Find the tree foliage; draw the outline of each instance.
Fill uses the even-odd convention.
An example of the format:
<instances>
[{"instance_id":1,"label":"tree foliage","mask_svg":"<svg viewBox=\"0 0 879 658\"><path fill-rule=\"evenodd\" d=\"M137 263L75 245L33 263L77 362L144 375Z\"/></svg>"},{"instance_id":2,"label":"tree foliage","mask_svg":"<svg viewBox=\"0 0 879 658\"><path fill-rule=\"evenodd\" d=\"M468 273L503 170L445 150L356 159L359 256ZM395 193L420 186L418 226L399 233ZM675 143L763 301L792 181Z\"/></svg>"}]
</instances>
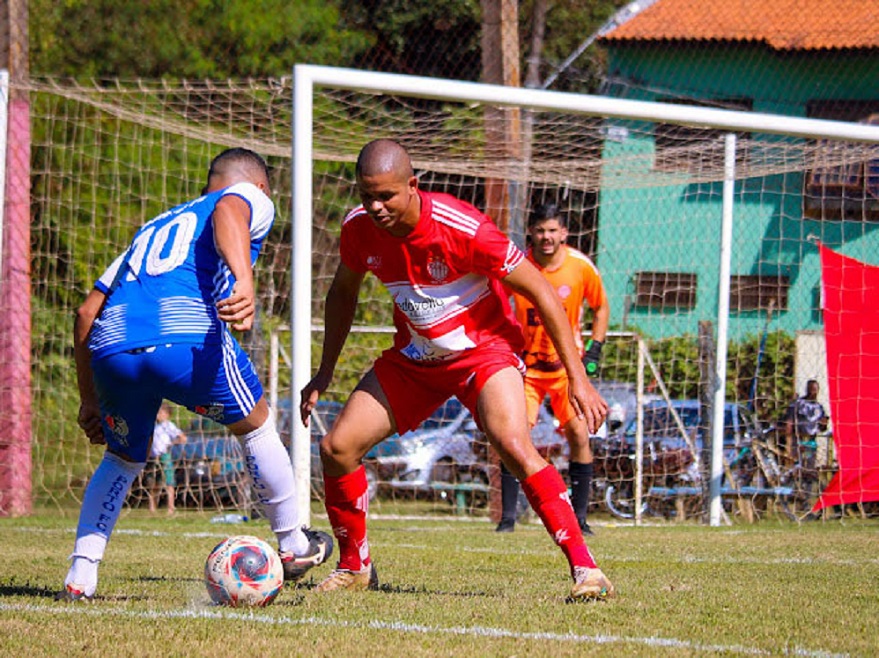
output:
<instances>
[{"instance_id":1,"label":"tree foliage","mask_svg":"<svg viewBox=\"0 0 879 658\"><path fill-rule=\"evenodd\" d=\"M341 0L340 6L348 24L374 36L373 47L359 56L354 65L364 68L410 74L468 80L479 80L481 71L480 39L481 29L481 9L479 0L435 0L429 3L416 3L399 0Z\"/></svg>"},{"instance_id":2,"label":"tree foliage","mask_svg":"<svg viewBox=\"0 0 879 658\"><path fill-rule=\"evenodd\" d=\"M118 2L114 0L30 0L30 69L32 74L84 78L228 78L287 76L295 63L324 64L475 81L481 78L482 3L478 0L435 0L429 4L396 0L151 0L147 2ZM546 3L546 33L538 56L543 80L627 0L558 0ZM595 83L602 58L600 49L595 48L577 60L554 88L570 88ZM522 64L528 59L535 0L521 0L519 10L520 57Z\"/></svg>"},{"instance_id":3,"label":"tree foliage","mask_svg":"<svg viewBox=\"0 0 879 658\"><path fill-rule=\"evenodd\" d=\"M69 76L79 78L134 77L157 78L165 77L226 78L266 77L288 75L295 63L342 65L349 63L371 45L372 37L363 31L346 28L335 2L318 0L153 0L149 2L118 2L114 0L69 0L62 2L32 0L30 8L30 65L32 74Z\"/></svg>"},{"instance_id":4,"label":"tree foliage","mask_svg":"<svg viewBox=\"0 0 879 658\"><path fill-rule=\"evenodd\" d=\"M590 37L621 7L628 4L629 0L559 0L542 2L546 9L546 29L541 52L531 53L531 30L536 21L534 15L535 5L540 6L539 0L521 0L520 5L520 35L522 58L526 62L533 56L539 61L540 81L545 81L580 45ZM593 43L589 50L571 64L551 88L558 91L570 91L594 93L600 81L605 61L605 53L601 47Z\"/></svg>"}]
</instances>

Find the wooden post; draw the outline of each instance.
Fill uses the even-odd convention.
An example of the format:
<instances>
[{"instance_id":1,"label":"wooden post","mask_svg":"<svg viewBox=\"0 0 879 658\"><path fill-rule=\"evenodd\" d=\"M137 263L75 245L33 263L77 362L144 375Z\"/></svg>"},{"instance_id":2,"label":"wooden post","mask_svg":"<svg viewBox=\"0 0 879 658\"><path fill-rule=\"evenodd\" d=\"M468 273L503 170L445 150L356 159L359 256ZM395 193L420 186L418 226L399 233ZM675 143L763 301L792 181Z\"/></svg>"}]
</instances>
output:
<instances>
[{"instance_id":1,"label":"wooden post","mask_svg":"<svg viewBox=\"0 0 879 658\"><path fill-rule=\"evenodd\" d=\"M517 87L521 86L518 39L518 0L482 0L482 82ZM503 165L521 156L520 134L521 130L519 108L501 108L487 107L485 111L486 153L487 158ZM510 203L509 176L485 179L485 211L503 231L509 229Z\"/></svg>"},{"instance_id":2,"label":"wooden post","mask_svg":"<svg viewBox=\"0 0 879 658\"><path fill-rule=\"evenodd\" d=\"M520 87L520 76L518 38L518 0L481 0L482 10L482 81L486 83ZM504 162L519 152L520 113L518 109L504 109L493 107L486 107L484 116L486 137L486 158L491 161ZM505 178L490 177L485 180L485 206L483 210L505 232L509 229L510 207L509 181ZM501 517L500 473L500 460L494 449L489 446L490 477L489 510L490 518L496 523Z\"/></svg>"}]
</instances>

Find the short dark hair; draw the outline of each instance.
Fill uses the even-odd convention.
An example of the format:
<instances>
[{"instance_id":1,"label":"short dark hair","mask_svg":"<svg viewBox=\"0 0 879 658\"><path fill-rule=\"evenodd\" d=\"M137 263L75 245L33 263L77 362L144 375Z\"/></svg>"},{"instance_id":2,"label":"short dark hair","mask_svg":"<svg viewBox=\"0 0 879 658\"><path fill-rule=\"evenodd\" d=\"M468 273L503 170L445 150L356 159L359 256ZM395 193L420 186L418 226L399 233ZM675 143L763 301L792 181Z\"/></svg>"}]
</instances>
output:
<instances>
[{"instance_id":1,"label":"short dark hair","mask_svg":"<svg viewBox=\"0 0 879 658\"><path fill-rule=\"evenodd\" d=\"M245 148L236 147L227 149L215 157L211 162L208 174L208 180L214 175L218 175L228 167L234 166L263 175L268 183L270 179L270 171L266 162L260 155L253 151Z\"/></svg>"},{"instance_id":2,"label":"short dark hair","mask_svg":"<svg viewBox=\"0 0 879 658\"><path fill-rule=\"evenodd\" d=\"M562 227L566 227L567 223L566 219L561 212L559 206L553 203L539 204L534 207L530 216L528 224L529 228L541 222L552 219L557 219Z\"/></svg>"}]
</instances>

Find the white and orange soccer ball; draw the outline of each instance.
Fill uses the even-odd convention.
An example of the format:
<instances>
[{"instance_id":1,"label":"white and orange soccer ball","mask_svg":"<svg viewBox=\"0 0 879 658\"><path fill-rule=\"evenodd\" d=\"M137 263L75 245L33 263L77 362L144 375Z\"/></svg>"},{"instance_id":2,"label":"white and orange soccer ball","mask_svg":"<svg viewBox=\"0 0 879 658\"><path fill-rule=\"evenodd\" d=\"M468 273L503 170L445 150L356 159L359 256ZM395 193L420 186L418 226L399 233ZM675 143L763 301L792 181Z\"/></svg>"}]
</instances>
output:
<instances>
[{"instance_id":1,"label":"white and orange soccer ball","mask_svg":"<svg viewBox=\"0 0 879 658\"><path fill-rule=\"evenodd\" d=\"M205 583L210 597L215 604L233 607L263 607L271 604L280 592L284 581L283 567L279 555L267 542L255 536L231 536L220 543L212 550L205 563Z\"/></svg>"}]
</instances>

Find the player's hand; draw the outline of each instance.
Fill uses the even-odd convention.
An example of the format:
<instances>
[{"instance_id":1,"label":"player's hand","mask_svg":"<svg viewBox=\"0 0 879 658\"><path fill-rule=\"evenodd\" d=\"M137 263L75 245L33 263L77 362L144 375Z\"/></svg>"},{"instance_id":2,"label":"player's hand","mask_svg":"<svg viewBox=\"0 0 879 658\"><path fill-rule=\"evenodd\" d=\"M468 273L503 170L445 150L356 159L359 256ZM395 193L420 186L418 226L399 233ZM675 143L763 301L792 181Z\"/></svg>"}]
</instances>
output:
<instances>
[{"instance_id":1,"label":"player's hand","mask_svg":"<svg viewBox=\"0 0 879 658\"><path fill-rule=\"evenodd\" d=\"M594 377L598 375L599 370L599 366L603 344L602 342L591 339L586 343L586 350L583 359L583 364L587 373L590 377Z\"/></svg>"},{"instance_id":2,"label":"player's hand","mask_svg":"<svg viewBox=\"0 0 879 658\"><path fill-rule=\"evenodd\" d=\"M310 416L318 401L319 397L326 389L331 381L332 375L328 376L320 372L301 390L300 412L301 420L305 427L309 427Z\"/></svg>"},{"instance_id":3,"label":"player's hand","mask_svg":"<svg viewBox=\"0 0 879 658\"><path fill-rule=\"evenodd\" d=\"M248 331L252 328L255 316L255 305L253 289L239 283L235 284L232 293L226 298L217 303L218 316L221 321L228 323L237 331Z\"/></svg>"},{"instance_id":4,"label":"player's hand","mask_svg":"<svg viewBox=\"0 0 879 658\"><path fill-rule=\"evenodd\" d=\"M585 419L589 434L595 434L606 419L608 411L608 405L591 383L588 378L581 375L578 377L569 375L569 395L571 403L579 418Z\"/></svg>"},{"instance_id":5,"label":"player's hand","mask_svg":"<svg viewBox=\"0 0 879 658\"><path fill-rule=\"evenodd\" d=\"M78 423L92 445L104 445L106 442L103 431L100 409L97 404L87 403L81 403L78 416Z\"/></svg>"}]
</instances>

